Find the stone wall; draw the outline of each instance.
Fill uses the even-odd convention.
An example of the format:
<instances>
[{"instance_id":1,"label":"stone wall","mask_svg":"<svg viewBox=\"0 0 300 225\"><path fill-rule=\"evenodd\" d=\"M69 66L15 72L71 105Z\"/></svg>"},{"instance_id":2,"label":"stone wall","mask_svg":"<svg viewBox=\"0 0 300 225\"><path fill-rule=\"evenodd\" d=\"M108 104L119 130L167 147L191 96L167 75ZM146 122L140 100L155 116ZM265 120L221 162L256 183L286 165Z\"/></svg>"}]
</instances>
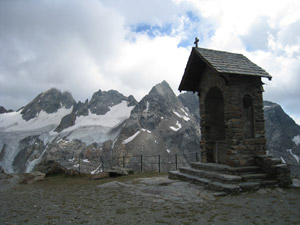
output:
<instances>
[{"instance_id":1,"label":"stone wall","mask_svg":"<svg viewBox=\"0 0 300 225\"><path fill-rule=\"evenodd\" d=\"M260 77L241 75L220 75L214 71L207 68L201 78L199 85L199 94L201 123L200 121L202 137L201 142L202 162L216 162L217 157L221 157L217 161L232 166L246 166L255 164L254 156L259 155L264 155L266 151L266 142L264 128L264 118L262 94L263 90ZM212 123L210 116L215 113L206 109L210 107L207 102L208 96L213 88L221 91L224 105L224 126L225 134L223 140L216 136L215 140L211 134L213 130L213 126L217 126ZM217 141L219 152L222 148L224 152L220 152L216 155ZM220 99L214 103L219 106ZM208 101L215 101L212 96Z\"/></svg>"}]
</instances>

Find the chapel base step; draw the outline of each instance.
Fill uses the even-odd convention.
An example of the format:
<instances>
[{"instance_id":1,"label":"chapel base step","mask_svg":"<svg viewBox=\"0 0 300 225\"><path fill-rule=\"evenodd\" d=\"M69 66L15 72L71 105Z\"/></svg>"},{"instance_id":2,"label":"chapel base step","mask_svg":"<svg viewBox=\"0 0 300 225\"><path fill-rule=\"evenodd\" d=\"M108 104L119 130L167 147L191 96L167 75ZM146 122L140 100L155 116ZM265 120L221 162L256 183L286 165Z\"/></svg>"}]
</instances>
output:
<instances>
[{"instance_id":1,"label":"chapel base step","mask_svg":"<svg viewBox=\"0 0 300 225\"><path fill-rule=\"evenodd\" d=\"M278 186L278 182L275 177L271 175L266 173L261 169L257 166L237 167L231 167L227 165L214 163L192 163L190 167L185 167L179 168L179 171L169 171L169 179L176 179L190 182L202 185L206 188L211 190L224 192L229 193L238 193L244 191L256 190L262 187Z\"/></svg>"}]
</instances>

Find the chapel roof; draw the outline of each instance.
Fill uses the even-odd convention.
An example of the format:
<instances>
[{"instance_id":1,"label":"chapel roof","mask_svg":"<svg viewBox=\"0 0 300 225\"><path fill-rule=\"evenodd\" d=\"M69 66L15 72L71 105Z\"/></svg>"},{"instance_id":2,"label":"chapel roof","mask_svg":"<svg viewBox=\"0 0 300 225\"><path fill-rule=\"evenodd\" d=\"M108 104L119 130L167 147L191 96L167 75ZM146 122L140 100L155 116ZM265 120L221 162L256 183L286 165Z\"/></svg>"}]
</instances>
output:
<instances>
[{"instance_id":1,"label":"chapel roof","mask_svg":"<svg viewBox=\"0 0 300 225\"><path fill-rule=\"evenodd\" d=\"M207 65L211 69L220 74L233 74L247 76L254 76L265 77L270 79L273 77L263 69L248 59L248 58L241 54L233 53L202 48L194 47L192 51L189 59L180 85L178 90L196 91L194 87L190 87L188 84L194 84L191 86L194 86L196 81L200 79L201 74Z\"/></svg>"}]
</instances>

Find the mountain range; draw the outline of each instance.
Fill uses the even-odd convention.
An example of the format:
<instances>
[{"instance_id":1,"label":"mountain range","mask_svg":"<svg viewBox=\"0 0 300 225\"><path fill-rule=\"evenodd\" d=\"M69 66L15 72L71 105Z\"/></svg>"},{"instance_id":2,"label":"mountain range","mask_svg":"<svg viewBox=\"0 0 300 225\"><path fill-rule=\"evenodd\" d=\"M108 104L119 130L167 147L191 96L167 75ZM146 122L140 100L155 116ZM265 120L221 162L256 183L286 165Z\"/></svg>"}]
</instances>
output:
<instances>
[{"instance_id":1,"label":"mountain range","mask_svg":"<svg viewBox=\"0 0 300 225\"><path fill-rule=\"evenodd\" d=\"M167 171L178 166L184 166L192 161L199 160L200 154L200 121L198 96L188 92L176 96L165 80L152 88L148 94L138 102L131 96L127 97L115 90L95 92L90 100L76 102L70 92L63 92L54 88L40 94L24 107L16 112L0 107L0 165L7 173L15 173L30 172L42 162L52 160L67 168L79 170L85 173L96 173L116 165L130 167L136 170L156 170ZM300 141L300 128L282 109L278 104L265 101L264 103L267 144L268 153L280 158L291 166L292 173L299 173Z\"/></svg>"}]
</instances>

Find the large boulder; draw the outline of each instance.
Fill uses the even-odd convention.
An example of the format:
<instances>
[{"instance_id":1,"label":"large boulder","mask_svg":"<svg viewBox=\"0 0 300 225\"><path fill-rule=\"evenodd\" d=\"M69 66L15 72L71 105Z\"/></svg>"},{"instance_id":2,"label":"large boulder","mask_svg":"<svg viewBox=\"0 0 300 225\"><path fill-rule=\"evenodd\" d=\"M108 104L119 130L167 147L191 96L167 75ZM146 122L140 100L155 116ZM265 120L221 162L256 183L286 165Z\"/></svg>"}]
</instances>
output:
<instances>
[{"instance_id":1,"label":"large boulder","mask_svg":"<svg viewBox=\"0 0 300 225\"><path fill-rule=\"evenodd\" d=\"M44 180L45 176L45 174L37 171L34 172L25 174L24 173L24 178L22 179L20 183L23 184L32 184L38 181L40 181Z\"/></svg>"},{"instance_id":2,"label":"large boulder","mask_svg":"<svg viewBox=\"0 0 300 225\"><path fill-rule=\"evenodd\" d=\"M75 170L69 169L66 168L57 162L52 160L43 160L36 166L35 171L38 171L43 173L47 176L52 175L63 175L70 176L79 175L80 173L80 172Z\"/></svg>"},{"instance_id":3,"label":"large boulder","mask_svg":"<svg viewBox=\"0 0 300 225\"><path fill-rule=\"evenodd\" d=\"M108 173L110 177L122 176L130 174L133 174L134 173L132 169L128 168L125 168L116 166L114 167L113 167L109 170L106 172Z\"/></svg>"}]
</instances>

